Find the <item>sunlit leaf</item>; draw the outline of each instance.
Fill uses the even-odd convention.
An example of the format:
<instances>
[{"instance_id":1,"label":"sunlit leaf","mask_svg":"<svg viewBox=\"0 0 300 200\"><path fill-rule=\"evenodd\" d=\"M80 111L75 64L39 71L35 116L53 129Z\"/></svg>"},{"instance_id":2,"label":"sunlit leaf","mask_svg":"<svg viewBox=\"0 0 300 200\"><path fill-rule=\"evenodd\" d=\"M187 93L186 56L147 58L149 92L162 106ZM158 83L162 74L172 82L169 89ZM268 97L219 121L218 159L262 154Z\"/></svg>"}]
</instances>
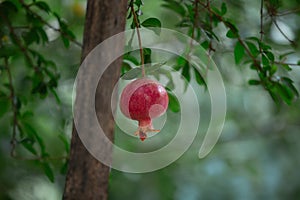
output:
<instances>
[{"instance_id":1,"label":"sunlit leaf","mask_svg":"<svg viewBox=\"0 0 300 200\"><path fill-rule=\"evenodd\" d=\"M276 65L272 65L270 71L269 69L270 75L270 76L274 75L277 71L277 69L278 69Z\"/></svg>"}]
</instances>

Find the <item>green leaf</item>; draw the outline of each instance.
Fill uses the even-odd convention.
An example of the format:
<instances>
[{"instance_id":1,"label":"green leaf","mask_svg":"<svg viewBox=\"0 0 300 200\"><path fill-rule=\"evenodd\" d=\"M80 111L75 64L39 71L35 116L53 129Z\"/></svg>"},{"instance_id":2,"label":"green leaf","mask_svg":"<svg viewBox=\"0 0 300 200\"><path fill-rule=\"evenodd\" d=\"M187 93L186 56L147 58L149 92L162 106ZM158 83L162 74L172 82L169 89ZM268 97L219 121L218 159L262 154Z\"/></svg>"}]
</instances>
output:
<instances>
[{"instance_id":1,"label":"green leaf","mask_svg":"<svg viewBox=\"0 0 300 200\"><path fill-rule=\"evenodd\" d=\"M125 80L130 80L141 77L142 75L142 69L139 67L135 67L137 68L134 68L129 71L122 76L120 77Z\"/></svg>"},{"instance_id":2,"label":"green leaf","mask_svg":"<svg viewBox=\"0 0 300 200\"><path fill-rule=\"evenodd\" d=\"M152 63L151 59L152 51L150 48L143 48L144 62L145 64L150 63Z\"/></svg>"},{"instance_id":3,"label":"green leaf","mask_svg":"<svg viewBox=\"0 0 300 200\"><path fill-rule=\"evenodd\" d=\"M230 28L226 34L227 37L232 39L237 38L238 38L238 36L237 32L235 32L231 29Z\"/></svg>"},{"instance_id":4,"label":"green leaf","mask_svg":"<svg viewBox=\"0 0 300 200\"><path fill-rule=\"evenodd\" d=\"M43 169L45 174L51 182L54 182L54 174L52 168L51 168L49 163L44 162L43 164L42 162L42 167Z\"/></svg>"},{"instance_id":5,"label":"green leaf","mask_svg":"<svg viewBox=\"0 0 300 200\"><path fill-rule=\"evenodd\" d=\"M238 64L240 63L245 53L245 50L242 44L238 41L236 44L235 48L234 49L234 53L235 63Z\"/></svg>"},{"instance_id":6,"label":"green leaf","mask_svg":"<svg viewBox=\"0 0 300 200\"><path fill-rule=\"evenodd\" d=\"M22 120L31 120L34 115L32 111L25 111L22 115L22 117L21 115Z\"/></svg>"},{"instance_id":7,"label":"green leaf","mask_svg":"<svg viewBox=\"0 0 300 200\"><path fill-rule=\"evenodd\" d=\"M22 36L27 46L28 45L29 45L35 42L35 43L39 44L40 40L39 33L38 35L38 30L35 28L31 28L29 32L25 33L24 32Z\"/></svg>"},{"instance_id":8,"label":"green leaf","mask_svg":"<svg viewBox=\"0 0 300 200\"><path fill-rule=\"evenodd\" d=\"M281 64L281 65L284 69L288 71L292 71L292 68L287 64Z\"/></svg>"},{"instance_id":9,"label":"green leaf","mask_svg":"<svg viewBox=\"0 0 300 200\"><path fill-rule=\"evenodd\" d=\"M246 43L252 55L252 56L256 58L259 54L259 51L255 44L251 43L253 42L246 41Z\"/></svg>"},{"instance_id":10,"label":"green leaf","mask_svg":"<svg viewBox=\"0 0 300 200\"><path fill-rule=\"evenodd\" d=\"M136 5L139 7L145 4L143 2L142 0L135 0L134 3Z\"/></svg>"},{"instance_id":11,"label":"green leaf","mask_svg":"<svg viewBox=\"0 0 300 200\"><path fill-rule=\"evenodd\" d=\"M222 16L226 14L227 12L227 7L225 2L223 2L221 6L221 14Z\"/></svg>"},{"instance_id":12,"label":"green leaf","mask_svg":"<svg viewBox=\"0 0 300 200\"><path fill-rule=\"evenodd\" d=\"M259 85L262 83L258 80L256 80L252 79L248 81L248 84L251 85Z\"/></svg>"},{"instance_id":13,"label":"green leaf","mask_svg":"<svg viewBox=\"0 0 300 200\"><path fill-rule=\"evenodd\" d=\"M262 55L262 64L265 66L269 66L270 63L267 57L263 54Z\"/></svg>"},{"instance_id":14,"label":"green leaf","mask_svg":"<svg viewBox=\"0 0 300 200\"><path fill-rule=\"evenodd\" d=\"M296 88L293 83L294 83L293 80L289 79L291 78L285 77L281 77L282 82L293 91L294 94L298 97L299 97L299 94Z\"/></svg>"},{"instance_id":15,"label":"green leaf","mask_svg":"<svg viewBox=\"0 0 300 200\"><path fill-rule=\"evenodd\" d=\"M152 65L146 66L145 69L146 74L152 75L156 73L157 73L157 72L162 66L166 64L166 62L162 62L164 63L159 63Z\"/></svg>"},{"instance_id":16,"label":"green leaf","mask_svg":"<svg viewBox=\"0 0 300 200\"><path fill-rule=\"evenodd\" d=\"M205 85L203 86L207 87L206 83L203 77L195 67L194 69L195 76L196 82L200 85Z\"/></svg>"},{"instance_id":17,"label":"green leaf","mask_svg":"<svg viewBox=\"0 0 300 200\"><path fill-rule=\"evenodd\" d=\"M265 52L266 55L270 61L274 62L275 58L273 53L268 51L269 52Z\"/></svg>"},{"instance_id":18,"label":"green leaf","mask_svg":"<svg viewBox=\"0 0 300 200\"><path fill-rule=\"evenodd\" d=\"M23 121L21 124L24 131L28 136L31 139L36 139L37 143L38 142L42 155L46 154L46 148L44 142L40 136L32 126L28 123Z\"/></svg>"},{"instance_id":19,"label":"green leaf","mask_svg":"<svg viewBox=\"0 0 300 200\"><path fill-rule=\"evenodd\" d=\"M277 66L276 65L272 65L270 71L269 69L270 75L270 76L274 75L277 71Z\"/></svg>"},{"instance_id":20,"label":"green leaf","mask_svg":"<svg viewBox=\"0 0 300 200\"><path fill-rule=\"evenodd\" d=\"M169 99L169 103L168 107L171 111L176 113L180 111L180 104L178 100L174 94L169 90L167 90Z\"/></svg>"},{"instance_id":21,"label":"green leaf","mask_svg":"<svg viewBox=\"0 0 300 200\"><path fill-rule=\"evenodd\" d=\"M48 43L48 39L49 40L47 35L44 29L42 28L36 28L37 32L38 32L41 39L42 39L44 45L47 41Z\"/></svg>"},{"instance_id":22,"label":"green leaf","mask_svg":"<svg viewBox=\"0 0 300 200\"><path fill-rule=\"evenodd\" d=\"M231 31L232 29L232 32L237 34L238 36L238 32L239 32L237 28L232 22L228 21L224 21L224 23Z\"/></svg>"},{"instance_id":23,"label":"green leaf","mask_svg":"<svg viewBox=\"0 0 300 200\"><path fill-rule=\"evenodd\" d=\"M57 103L58 104L60 105L61 103L60 97L58 95L55 89L53 88L49 88L50 91L54 96Z\"/></svg>"},{"instance_id":24,"label":"green leaf","mask_svg":"<svg viewBox=\"0 0 300 200\"><path fill-rule=\"evenodd\" d=\"M46 2L42 1L37 1L39 2L36 2L33 4L42 10L48 13L50 12L50 8L48 4Z\"/></svg>"},{"instance_id":25,"label":"green leaf","mask_svg":"<svg viewBox=\"0 0 300 200\"><path fill-rule=\"evenodd\" d=\"M65 47L68 48L69 48L70 44L70 40L67 38L63 36L61 36L61 38Z\"/></svg>"},{"instance_id":26,"label":"green leaf","mask_svg":"<svg viewBox=\"0 0 300 200\"><path fill-rule=\"evenodd\" d=\"M182 76L187 80L185 81L190 82L191 79L190 74L190 70L189 63L185 63L187 64L183 67L182 72Z\"/></svg>"},{"instance_id":27,"label":"green leaf","mask_svg":"<svg viewBox=\"0 0 300 200\"><path fill-rule=\"evenodd\" d=\"M34 140L27 138L24 139L20 142L24 148L25 148L30 152L35 155L39 155L38 154L36 150L33 146L34 144Z\"/></svg>"},{"instance_id":28,"label":"green leaf","mask_svg":"<svg viewBox=\"0 0 300 200\"><path fill-rule=\"evenodd\" d=\"M134 65L138 66L139 65L139 61L133 56L129 54L131 53L128 53L124 55L123 60L127 60L134 64Z\"/></svg>"},{"instance_id":29,"label":"green leaf","mask_svg":"<svg viewBox=\"0 0 300 200\"><path fill-rule=\"evenodd\" d=\"M280 100L277 94L276 95L276 90L274 88L270 88L269 90L268 88L268 91L271 97L276 104L279 105L280 101Z\"/></svg>"},{"instance_id":30,"label":"green leaf","mask_svg":"<svg viewBox=\"0 0 300 200\"><path fill-rule=\"evenodd\" d=\"M18 9L18 7L14 2L10 1L3 1L5 2L1 2L0 5L0 13L7 16L14 13L17 13Z\"/></svg>"},{"instance_id":31,"label":"green leaf","mask_svg":"<svg viewBox=\"0 0 300 200\"><path fill-rule=\"evenodd\" d=\"M208 50L209 46L209 41L205 40L207 41L202 42L201 45L205 50Z\"/></svg>"},{"instance_id":32,"label":"green leaf","mask_svg":"<svg viewBox=\"0 0 300 200\"><path fill-rule=\"evenodd\" d=\"M161 31L161 23L159 19L155 18L149 18L147 19L141 23L142 26L154 31L157 35L159 35Z\"/></svg>"},{"instance_id":33,"label":"green leaf","mask_svg":"<svg viewBox=\"0 0 300 200\"><path fill-rule=\"evenodd\" d=\"M272 49L272 47L264 43L259 40L258 42L257 40L257 42L259 46L259 48L260 48L265 52L267 52Z\"/></svg>"},{"instance_id":34,"label":"green leaf","mask_svg":"<svg viewBox=\"0 0 300 200\"><path fill-rule=\"evenodd\" d=\"M124 62L122 63L121 72L121 76L122 76L126 73L132 69L130 65L128 63Z\"/></svg>"},{"instance_id":35,"label":"green leaf","mask_svg":"<svg viewBox=\"0 0 300 200\"><path fill-rule=\"evenodd\" d=\"M291 105L292 101L294 97L294 95L290 88L289 88L286 86L279 83L275 83L277 84L275 86L277 90L279 95L286 104Z\"/></svg>"}]
</instances>

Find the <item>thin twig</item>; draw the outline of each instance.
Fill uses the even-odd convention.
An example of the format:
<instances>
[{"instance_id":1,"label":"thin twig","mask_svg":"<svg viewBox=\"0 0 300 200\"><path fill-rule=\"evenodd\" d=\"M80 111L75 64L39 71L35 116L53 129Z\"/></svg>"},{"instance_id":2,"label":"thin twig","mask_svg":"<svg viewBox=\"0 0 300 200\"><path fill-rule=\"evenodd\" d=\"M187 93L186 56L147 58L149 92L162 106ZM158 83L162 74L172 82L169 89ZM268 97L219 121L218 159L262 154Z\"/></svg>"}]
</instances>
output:
<instances>
[{"instance_id":1,"label":"thin twig","mask_svg":"<svg viewBox=\"0 0 300 200\"><path fill-rule=\"evenodd\" d=\"M300 7L290 10L287 10L280 13L277 13L276 16L282 16L292 14L300 11Z\"/></svg>"},{"instance_id":2,"label":"thin twig","mask_svg":"<svg viewBox=\"0 0 300 200\"><path fill-rule=\"evenodd\" d=\"M295 63L289 63L277 61L272 62L275 64L283 65L296 66L300 66L300 62L299 64Z\"/></svg>"},{"instance_id":3,"label":"thin twig","mask_svg":"<svg viewBox=\"0 0 300 200\"><path fill-rule=\"evenodd\" d=\"M264 0L261 0L260 15L260 40L262 43L264 34L263 27L263 12L264 4ZM260 49L261 51L261 48Z\"/></svg>"},{"instance_id":4,"label":"thin twig","mask_svg":"<svg viewBox=\"0 0 300 200\"><path fill-rule=\"evenodd\" d=\"M198 21L198 17L199 13L198 10L199 0L195 0L194 3L194 20L192 28L192 33L191 38L192 38L190 42L190 49L191 47L190 51L192 49L193 45L193 41L195 38L195 29L197 25Z\"/></svg>"},{"instance_id":5,"label":"thin twig","mask_svg":"<svg viewBox=\"0 0 300 200\"><path fill-rule=\"evenodd\" d=\"M293 40L289 39L289 38L282 30L279 26L276 19L273 17L272 16L272 21L278 30L279 30L283 37L291 43L291 45L296 46L296 44Z\"/></svg>"},{"instance_id":6,"label":"thin twig","mask_svg":"<svg viewBox=\"0 0 300 200\"><path fill-rule=\"evenodd\" d=\"M142 77L145 77L146 73L145 75L144 59L142 44L141 39L140 33L139 29L140 25L138 21L137 16L135 12L133 3L131 1L130 5L131 11L133 15L134 21L136 28L138 39L139 48L140 52L141 61L142 73Z\"/></svg>"},{"instance_id":7,"label":"thin twig","mask_svg":"<svg viewBox=\"0 0 300 200\"><path fill-rule=\"evenodd\" d=\"M264 34L263 27L263 12L264 4L264 0L261 0L260 11L260 33L259 31L260 35L260 43L264 42L263 41ZM263 56L263 52L262 45L259 45L259 49L261 60L260 65L260 67L262 62ZM259 63L260 62L257 62L257 66Z\"/></svg>"}]
</instances>

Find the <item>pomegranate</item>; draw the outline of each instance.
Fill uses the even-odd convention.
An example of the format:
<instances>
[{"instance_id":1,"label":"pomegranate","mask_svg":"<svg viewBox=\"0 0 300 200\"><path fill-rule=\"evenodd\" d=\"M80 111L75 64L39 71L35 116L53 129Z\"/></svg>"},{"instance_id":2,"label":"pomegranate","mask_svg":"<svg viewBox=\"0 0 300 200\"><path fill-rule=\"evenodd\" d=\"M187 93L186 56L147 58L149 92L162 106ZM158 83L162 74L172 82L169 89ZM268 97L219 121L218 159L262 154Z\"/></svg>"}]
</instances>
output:
<instances>
[{"instance_id":1,"label":"pomegranate","mask_svg":"<svg viewBox=\"0 0 300 200\"><path fill-rule=\"evenodd\" d=\"M140 138L143 142L147 137L147 132L159 132L159 130L155 130L152 125L152 119L161 116L166 110L168 106L168 96L167 92L163 86L159 82L146 78L141 78L135 80L126 86L122 92L120 102L120 108L122 113L127 117L133 120L138 120L138 129L135 133L135 135L139 135Z\"/></svg>"}]
</instances>

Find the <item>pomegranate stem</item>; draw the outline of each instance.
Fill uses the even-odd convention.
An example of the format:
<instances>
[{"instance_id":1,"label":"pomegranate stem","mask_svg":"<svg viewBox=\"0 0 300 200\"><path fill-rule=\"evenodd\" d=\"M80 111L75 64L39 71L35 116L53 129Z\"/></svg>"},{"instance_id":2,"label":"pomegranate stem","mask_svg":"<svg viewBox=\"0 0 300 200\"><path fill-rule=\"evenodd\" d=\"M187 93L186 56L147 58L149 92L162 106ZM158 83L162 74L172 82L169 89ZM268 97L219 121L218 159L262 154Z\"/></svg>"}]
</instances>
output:
<instances>
[{"instance_id":1,"label":"pomegranate stem","mask_svg":"<svg viewBox=\"0 0 300 200\"><path fill-rule=\"evenodd\" d=\"M141 39L139 28L140 25L139 24L136 13L134 9L133 3L129 6L131 7L131 11L133 15L136 28L138 39L140 53L141 61L142 73L142 77L145 77L144 59L142 44Z\"/></svg>"}]
</instances>

